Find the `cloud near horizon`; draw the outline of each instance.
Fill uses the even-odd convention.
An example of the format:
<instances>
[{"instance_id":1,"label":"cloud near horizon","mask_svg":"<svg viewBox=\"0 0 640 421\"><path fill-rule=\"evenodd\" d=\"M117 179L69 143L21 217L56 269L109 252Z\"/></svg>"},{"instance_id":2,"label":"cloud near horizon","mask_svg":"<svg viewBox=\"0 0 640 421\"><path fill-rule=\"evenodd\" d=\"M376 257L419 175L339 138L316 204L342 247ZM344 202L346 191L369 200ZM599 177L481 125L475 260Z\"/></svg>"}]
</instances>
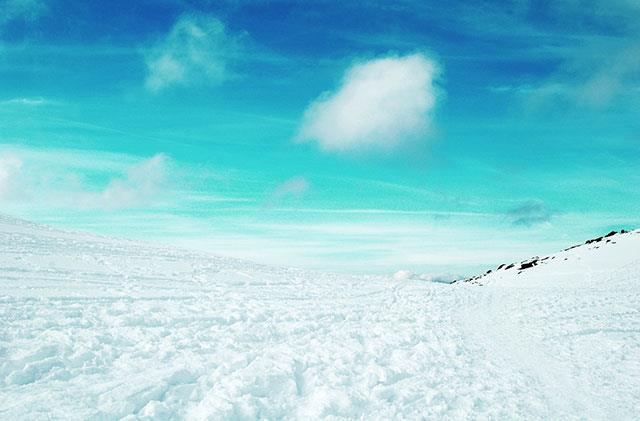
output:
<instances>
[{"instance_id":1,"label":"cloud near horizon","mask_svg":"<svg viewBox=\"0 0 640 421\"><path fill-rule=\"evenodd\" d=\"M426 134L430 126L434 108L437 102L439 89L436 84L439 73L439 65L421 53L400 57L394 56L372 60L357 64L348 69L338 89L332 92L325 93L309 105L304 115L297 139L301 141L317 141L321 149L331 152L347 152L372 149L389 150L409 140L420 138Z\"/></svg>"},{"instance_id":2,"label":"cloud near horizon","mask_svg":"<svg viewBox=\"0 0 640 421\"><path fill-rule=\"evenodd\" d=\"M15 189L14 182L15 177L22 167L22 162L19 158L9 155L4 157L0 157L0 201L4 200L10 197Z\"/></svg>"},{"instance_id":3,"label":"cloud near horizon","mask_svg":"<svg viewBox=\"0 0 640 421\"><path fill-rule=\"evenodd\" d=\"M169 169L170 158L164 154L157 154L145 160L124 155L117 156L99 152L86 154L66 151L47 153L27 149L7 150L0 147L0 203L9 206L25 206L42 207L50 209L99 210L111 211L147 207L165 203L172 197ZM125 162L111 161L119 158Z\"/></svg>"},{"instance_id":4,"label":"cloud near horizon","mask_svg":"<svg viewBox=\"0 0 640 421\"><path fill-rule=\"evenodd\" d=\"M215 85L221 83L229 77L228 60L229 51L237 45L237 40L229 35L223 22L212 16L200 14L183 14L176 22L164 39L160 40L147 56L146 61L147 67L146 88L154 93L174 85L183 85L204 84Z\"/></svg>"}]
</instances>

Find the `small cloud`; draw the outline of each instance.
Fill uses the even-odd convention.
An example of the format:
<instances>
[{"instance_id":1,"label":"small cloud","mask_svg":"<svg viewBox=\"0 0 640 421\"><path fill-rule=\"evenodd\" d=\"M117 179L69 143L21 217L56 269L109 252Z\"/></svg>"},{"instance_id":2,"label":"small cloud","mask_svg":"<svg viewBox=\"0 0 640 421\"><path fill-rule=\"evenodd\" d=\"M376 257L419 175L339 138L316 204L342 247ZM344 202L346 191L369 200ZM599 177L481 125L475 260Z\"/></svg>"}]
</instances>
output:
<instances>
[{"instance_id":1,"label":"small cloud","mask_svg":"<svg viewBox=\"0 0 640 421\"><path fill-rule=\"evenodd\" d=\"M310 188L310 184L305 178L301 176L297 176L285 181L281 184L276 187L272 194L272 199L279 199L288 196L299 196L306 192Z\"/></svg>"},{"instance_id":2,"label":"small cloud","mask_svg":"<svg viewBox=\"0 0 640 421\"><path fill-rule=\"evenodd\" d=\"M0 101L0 106L18 106L33 107L47 105L52 105L57 104L57 102L45 99L46 98L38 97L29 98L23 97L18 98L13 98Z\"/></svg>"},{"instance_id":3,"label":"small cloud","mask_svg":"<svg viewBox=\"0 0 640 421\"><path fill-rule=\"evenodd\" d=\"M310 184L305 177L297 176L287 180L275 187L268 196L264 205L266 208L270 208L277 202L283 199L293 197L300 197L309 190Z\"/></svg>"},{"instance_id":4,"label":"small cloud","mask_svg":"<svg viewBox=\"0 0 640 421\"><path fill-rule=\"evenodd\" d=\"M16 178L23 164L19 158L12 156L7 156L3 157L0 157L0 201L10 198L15 190L15 186Z\"/></svg>"},{"instance_id":5,"label":"small cloud","mask_svg":"<svg viewBox=\"0 0 640 421\"><path fill-rule=\"evenodd\" d=\"M156 92L175 85L209 84L213 85L221 83L229 77L228 64L228 57L231 50L237 47L238 41L229 35L224 24L216 18L208 15L186 14L180 17L163 40L159 41L147 56L147 75L145 83L147 89Z\"/></svg>"},{"instance_id":6,"label":"small cloud","mask_svg":"<svg viewBox=\"0 0 640 421\"><path fill-rule=\"evenodd\" d=\"M513 225L529 227L540 224L549 222L556 213L556 212L548 208L543 202L534 200L526 202L506 212L506 216L510 219Z\"/></svg>"},{"instance_id":7,"label":"small cloud","mask_svg":"<svg viewBox=\"0 0 640 421\"><path fill-rule=\"evenodd\" d=\"M166 163L168 158L162 154L158 154L130 168L127 172L124 177L112 179L106 188L90 201L96 203L88 203L89 207L93 207L92 205L108 209L112 209L129 208L148 205L156 202L162 191L162 186L166 178Z\"/></svg>"},{"instance_id":8,"label":"small cloud","mask_svg":"<svg viewBox=\"0 0 640 421\"><path fill-rule=\"evenodd\" d=\"M430 125L433 111L438 98L438 89L435 84L439 71L437 63L421 54L413 54L408 56L377 59L354 65L346 72L341 85L336 91L324 93L309 106L305 112L297 139L303 141L316 140L324 151L345 152L366 149L379 149L388 150L408 140L415 139L425 135Z\"/></svg>"}]
</instances>

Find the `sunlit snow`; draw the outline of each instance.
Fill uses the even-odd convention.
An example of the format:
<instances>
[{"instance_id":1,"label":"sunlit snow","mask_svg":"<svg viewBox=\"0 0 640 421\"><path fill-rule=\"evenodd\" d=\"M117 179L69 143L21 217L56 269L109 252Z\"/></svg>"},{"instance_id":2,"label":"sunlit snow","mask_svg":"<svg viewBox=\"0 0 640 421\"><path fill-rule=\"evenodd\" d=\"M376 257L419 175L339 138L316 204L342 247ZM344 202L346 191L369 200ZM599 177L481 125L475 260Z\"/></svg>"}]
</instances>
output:
<instances>
[{"instance_id":1,"label":"sunlit snow","mask_svg":"<svg viewBox=\"0 0 640 421\"><path fill-rule=\"evenodd\" d=\"M265 266L193 252L52 229L0 216L0 419L341 419L439 418L566 419L635 419L640 405L640 231L619 235L609 243L586 245L556 254L544 264L521 272L501 269L483 278L482 284L433 282L407 273L377 277L332 275Z\"/></svg>"}]
</instances>

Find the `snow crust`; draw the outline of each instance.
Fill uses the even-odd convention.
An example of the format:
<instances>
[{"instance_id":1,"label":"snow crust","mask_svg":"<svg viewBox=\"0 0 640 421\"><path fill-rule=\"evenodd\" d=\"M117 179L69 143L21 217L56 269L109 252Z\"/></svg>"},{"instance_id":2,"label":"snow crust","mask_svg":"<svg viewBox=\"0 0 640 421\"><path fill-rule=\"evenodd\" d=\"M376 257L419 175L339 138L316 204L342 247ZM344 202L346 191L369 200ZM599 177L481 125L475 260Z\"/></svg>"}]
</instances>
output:
<instances>
[{"instance_id":1,"label":"snow crust","mask_svg":"<svg viewBox=\"0 0 640 421\"><path fill-rule=\"evenodd\" d=\"M638 232L616 236L615 243L582 247L560 253L548 263L524 271L502 270L485 276L481 286L470 283L443 284L412 277L351 277L264 266L192 252L51 229L0 216L0 419L421 419L636 419L640 401L640 236Z\"/></svg>"}]
</instances>

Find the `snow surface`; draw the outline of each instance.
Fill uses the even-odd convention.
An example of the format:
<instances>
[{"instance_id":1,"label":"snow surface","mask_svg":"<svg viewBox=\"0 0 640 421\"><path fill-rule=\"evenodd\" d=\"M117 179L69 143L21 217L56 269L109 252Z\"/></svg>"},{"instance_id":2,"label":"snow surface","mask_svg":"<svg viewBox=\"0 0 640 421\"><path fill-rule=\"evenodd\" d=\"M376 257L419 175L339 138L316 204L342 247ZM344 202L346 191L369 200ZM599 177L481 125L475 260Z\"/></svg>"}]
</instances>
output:
<instances>
[{"instance_id":1,"label":"snow surface","mask_svg":"<svg viewBox=\"0 0 640 421\"><path fill-rule=\"evenodd\" d=\"M573 248L519 274L517 270L499 270L482 278L482 286L466 283L446 284L413 277L351 277L264 266L187 251L52 229L0 216L0 419L354 419L421 419L426 418L481 419L636 419L640 405L640 232L615 236L612 242Z\"/></svg>"}]
</instances>

